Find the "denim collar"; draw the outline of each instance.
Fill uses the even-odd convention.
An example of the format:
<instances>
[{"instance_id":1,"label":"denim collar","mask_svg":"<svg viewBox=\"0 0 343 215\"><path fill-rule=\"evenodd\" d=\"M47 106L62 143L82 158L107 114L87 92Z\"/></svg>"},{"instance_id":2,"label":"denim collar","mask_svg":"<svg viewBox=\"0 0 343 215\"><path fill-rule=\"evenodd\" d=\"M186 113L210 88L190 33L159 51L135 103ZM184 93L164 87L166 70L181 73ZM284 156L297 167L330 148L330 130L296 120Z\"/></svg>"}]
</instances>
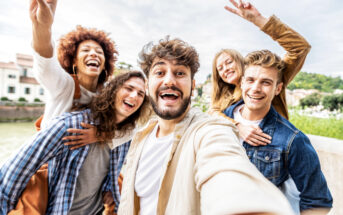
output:
<instances>
[{"instance_id":1,"label":"denim collar","mask_svg":"<svg viewBox=\"0 0 343 215\"><path fill-rule=\"evenodd\" d=\"M265 133L271 136L273 136L275 129L277 121L278 121L279 115L276 111L274 107L271 105L270 109L267 114L260 123L259 126L263 131ZM228 117L233 118L233 113L236 107L240 106L240 105L244 104L244 100L240 100L240 101L236 103L224 110L224 115L225 113Z\"/></svg>"}]
</instances>

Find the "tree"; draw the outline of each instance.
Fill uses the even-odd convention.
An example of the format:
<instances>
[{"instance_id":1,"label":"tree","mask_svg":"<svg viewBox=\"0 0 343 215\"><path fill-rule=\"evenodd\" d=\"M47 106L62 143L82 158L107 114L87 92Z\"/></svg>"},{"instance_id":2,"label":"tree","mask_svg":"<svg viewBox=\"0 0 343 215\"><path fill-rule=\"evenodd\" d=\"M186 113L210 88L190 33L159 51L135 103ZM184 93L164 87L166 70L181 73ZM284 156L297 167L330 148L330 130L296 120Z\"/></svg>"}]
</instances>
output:
<instances>
[{"instance_id":1,"label":"tree","mask_svg":"<svg viewBox=\"0 0 343 215\"><path fill-rule=\"evenodd\" d=\"M318 106L320 102L321 98L321 95L317 93L312 93L314 94L311 94L300 100L300 105L302 108L303 110L306 107Z\"/></svg>"}]
</instances>

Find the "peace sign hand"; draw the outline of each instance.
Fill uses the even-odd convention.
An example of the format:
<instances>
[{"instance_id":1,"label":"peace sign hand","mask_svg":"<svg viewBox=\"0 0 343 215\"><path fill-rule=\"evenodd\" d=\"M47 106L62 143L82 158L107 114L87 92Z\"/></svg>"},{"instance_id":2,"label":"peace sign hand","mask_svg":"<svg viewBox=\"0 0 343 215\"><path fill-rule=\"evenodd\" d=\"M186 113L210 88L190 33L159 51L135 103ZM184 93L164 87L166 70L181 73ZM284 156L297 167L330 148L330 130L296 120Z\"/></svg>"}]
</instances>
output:
<instances>
[{"instance_id":1,"label":"peace sign hand","mask_svg":"<svg viewBox=\"0 0 343 215\"><path fill-rule=\"evenodd\" d=\"M260 13L252 4L248 2L244 2L241 0L238 1L240 2L236 2L235 0L229 0L236 9L228 6L223 7L228 11L237 15L253 23L259 27L262 27L267 21L267 19L260 14Z\"/></svg>"}]
</instances>

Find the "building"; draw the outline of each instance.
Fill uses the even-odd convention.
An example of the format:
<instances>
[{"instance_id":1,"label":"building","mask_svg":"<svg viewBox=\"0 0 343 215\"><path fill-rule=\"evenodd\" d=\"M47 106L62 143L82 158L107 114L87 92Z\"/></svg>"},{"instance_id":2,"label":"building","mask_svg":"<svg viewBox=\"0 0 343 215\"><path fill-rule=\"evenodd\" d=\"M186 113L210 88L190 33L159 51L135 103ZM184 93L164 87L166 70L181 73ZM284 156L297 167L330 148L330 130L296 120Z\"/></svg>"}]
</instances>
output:
<instances>
[{"instance_id":1,"label":"building","mask_svg":"<svg viewBox=\"0 0 343 215\"><path fill-rule=\"evenodd\" d=\"M39 84L33 76L32 68L33 66L33 57L30 55L20 54L16 54L16 62L0 62L0 98L4 99L5 97L13 101L17 101L21 98L25 98L26 101L31 102L37 101L39 100L44 102L44 90Z\"/></svg>"}]
</instances>

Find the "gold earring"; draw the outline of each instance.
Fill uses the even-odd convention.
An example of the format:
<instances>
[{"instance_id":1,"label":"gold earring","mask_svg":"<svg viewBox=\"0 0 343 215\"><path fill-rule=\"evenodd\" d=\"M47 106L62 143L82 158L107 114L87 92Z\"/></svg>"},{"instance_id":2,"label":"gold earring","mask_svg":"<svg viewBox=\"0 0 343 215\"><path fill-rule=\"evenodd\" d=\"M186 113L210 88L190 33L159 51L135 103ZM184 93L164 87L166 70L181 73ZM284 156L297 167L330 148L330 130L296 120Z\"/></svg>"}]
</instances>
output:
<instances>
[{"instance_id":1,"label":"gold earring","mask_svg":"<svg viewBox=\"0 0 343 215\"><path fill-rule=\"evenodd\" d=\"M76 67L77 66L73 65L72 70L73 70L73 74L76 75L77 74L76 71Z\"/></svg>"}]
</instances>

